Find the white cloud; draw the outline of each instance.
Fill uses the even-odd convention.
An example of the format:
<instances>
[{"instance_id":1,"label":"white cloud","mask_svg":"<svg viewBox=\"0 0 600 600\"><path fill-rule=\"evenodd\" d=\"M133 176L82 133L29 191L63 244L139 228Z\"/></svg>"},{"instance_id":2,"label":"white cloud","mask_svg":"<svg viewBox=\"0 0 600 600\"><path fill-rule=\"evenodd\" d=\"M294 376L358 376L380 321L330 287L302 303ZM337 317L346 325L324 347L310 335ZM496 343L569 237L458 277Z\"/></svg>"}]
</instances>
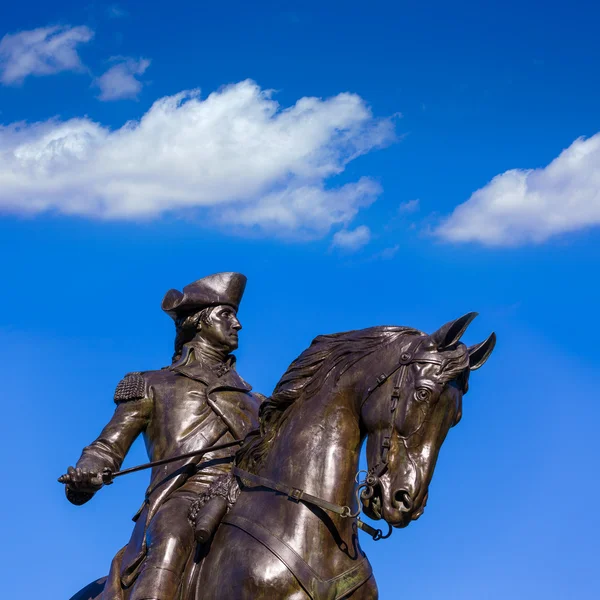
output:
<instances>
[{"instance_id":1,"label":"white cloud","mask_svg":"<svg viewBox=\"0 0 600 600\"><path fill-rule=\"evenodd\" d=\"M370 230L367 226L362 225L352 230L341 230L335 233L333 237L332 246L340 248L349 251L354 251L366 245L370 240L371 235Z\"/></svg>"},{"instance_id":2,"label":"white cloud","mask_svg":"<svg viewBox=\"0 0 600 600\"><path fill-rule=\"evenodd\" d=\"M141 90L143 85L141 81L136 78L144 73L150 64L150 61L146 59L119 58L117 63L110 68L94 82L96 86L100 88L99 100L109 101L128 98L135 99Z\"/></svg>"},{"instance_id":3,"label":"white cloud","mask_svg":"<svg viewBox=\"0 0 600 600\"><path fill-rule=\"evenodd\" d=\"M206 222L265 231L282 236L324 236L335 223L346 227L360 208L373 202L380 191L378 184L367 178L332 189L326 185L327 179L343 172L347 163L362 154L391 142L395 138L391 120L376 120L361 98L347 92L325 100L305 97L283 110L267 91L261 90L254 82L246 81L220 89L202 100L196 92L186 92L158 100L141 119L113 131L86 118L0 127L0 210L24 213L48 211L106 219L135 219L156 217L173 210L189 215L200 215Z\"/></svg>"},{"instance_id":4,"label":"white cloud","mask_svg":"<svg viewBox=\"0 0 600 600\"><path fill-rule=\"evenodd\" d=\"M532 170L510 170L496 177L488 184L474 193L468 201L458 207L435 231L437 235L451 242L477 242L490 246L503 246L542 242L555 235L600 225L600 132L589 139L579 138L546 167Z\"/></svg>"},{"instance_id":5,"label":"white cloud","mask_svg":"<svg viewBox=\"0 0 600 600\"><path fill-rule=\"evenodd\" d=\"M398 212L402 214L406 214L413 213L418 211L420 207L420 199L414 199L400 204L398 208Z\"/></svg>"},{"instance_id":6,"label":"white cloud","mask_svg":"<svg viewBox=\"0 0 600 600\"><path fill-rule=\"evenodd\" d=\"M356 216L360 208L368 206L373 203L381 192L380 184L364 176L357 183L350 183L336 189L325 189L323 182L298 182L284 188L274 190L250 203L241 203L220 211L216 217L221 223L266 229L273 232L280 231L285 232L287 236L302 237L326 236L333 224L348 223Z\"/></svg>"},{"instance_id":7,"label":"white cloud","mask_svg":"<svg viewBox=\"0 0 600 600\"><path fill-rule=\"evenodd\" d=\"M78 44L85 43L91 40L94 34L88 27L82 26L75 27L67 26L52 26L6 35L0 41L0 81L6 85L22 83L26 77L32 75L37 76L50 75L63 71L80 71L84 70L76 48Z\"/></svg>"}]
</instances>

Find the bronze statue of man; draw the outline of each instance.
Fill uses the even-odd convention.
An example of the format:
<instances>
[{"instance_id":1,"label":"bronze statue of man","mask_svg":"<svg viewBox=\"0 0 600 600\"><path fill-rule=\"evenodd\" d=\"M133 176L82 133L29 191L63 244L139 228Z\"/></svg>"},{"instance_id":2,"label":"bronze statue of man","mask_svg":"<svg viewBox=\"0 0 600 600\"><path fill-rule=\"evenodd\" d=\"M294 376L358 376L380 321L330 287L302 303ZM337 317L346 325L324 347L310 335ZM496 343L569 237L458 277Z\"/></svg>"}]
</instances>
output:
<instances>
[{"instance_id":1,"label":"bronze statue of man","mask_svg":"<svg viewBox=\"0 0 600 600\"><path fill-rule=\"evenodd\" d=\"M246 285L246 277L237 273L219 273L199 280L185 287L182 292L170 290L163 299L162 308L174 319L176 327L175 354L171 365L161 370L129 373L117 386L114 399L117 406L112 418L95 441L85 448L75 468L69 466L66 489L67 499L78 505L87 502L102 486L102 471L107 468L114 472L118 470L131 445L139 434L143 434L150 460L161 460L242 438L258 426L259 395L251 393L251 387L235 372L235 357L231 354L238 346L238 333L241 327L236 313ZM189 507L216 479L229 471L235 448L211 451L201 458L181 460L153 468L144 503L134 518L136 524L129 543L115 555L102 597L104 600L171 600L176 597L186 562L194 546L194 531L188 520Z\"/></svg>"}]
</instances>

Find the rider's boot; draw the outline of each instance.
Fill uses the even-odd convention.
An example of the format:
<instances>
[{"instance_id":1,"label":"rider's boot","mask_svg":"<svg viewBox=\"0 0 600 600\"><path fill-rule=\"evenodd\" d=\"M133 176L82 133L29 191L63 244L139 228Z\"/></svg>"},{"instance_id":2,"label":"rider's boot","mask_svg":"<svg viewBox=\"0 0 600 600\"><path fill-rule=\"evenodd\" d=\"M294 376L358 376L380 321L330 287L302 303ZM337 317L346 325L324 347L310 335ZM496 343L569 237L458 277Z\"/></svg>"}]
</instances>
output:
<instances>
[{"instance_id":1,"label":"rider's boot","mask_svg":"<svg viewBox=\"0 0 600 600\"><path fill-rule=\"evenodd\" d=\"M194 546L194 530L188 519L189 508L191 500L189 498L175 497L165 502L151 521L146 532L147 548L147 553L128 600L172 600L177 597L177 593L180 586L185 565L191 551Z\"/></svg>"},{"instance_id":2,"label":"rider's boot","mask_svg":"<svg viewBox=\"0 0 600 600\"><path fill-rule=\"evenodd\" d=\"M165 568L149 566L142 570L129 598L129 600L171 600L176 597L181 578L181 574L177 574Z\"/></svg>"}]
</instances>

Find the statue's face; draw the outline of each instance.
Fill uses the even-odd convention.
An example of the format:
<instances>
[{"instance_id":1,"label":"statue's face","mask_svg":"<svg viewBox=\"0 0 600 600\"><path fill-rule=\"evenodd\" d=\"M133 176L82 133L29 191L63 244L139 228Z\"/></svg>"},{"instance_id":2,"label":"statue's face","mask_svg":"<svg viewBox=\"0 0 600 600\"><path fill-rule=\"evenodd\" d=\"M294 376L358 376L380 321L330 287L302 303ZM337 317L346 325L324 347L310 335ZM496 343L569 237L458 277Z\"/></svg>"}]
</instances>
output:
<instances>
[{"instance_id":1,"label":"statue's face","mask_svg":"<svg viewBox=\"0 0 600 600\"><path fill-rule=\"evenodd\" d=\"M230 352L238 348L238 332L242 327L238 319L234 308L226 305L219 305L212 309L208 322L202 322L199 324L200 336L213 346Z\"/></svg>"}]
</instances>

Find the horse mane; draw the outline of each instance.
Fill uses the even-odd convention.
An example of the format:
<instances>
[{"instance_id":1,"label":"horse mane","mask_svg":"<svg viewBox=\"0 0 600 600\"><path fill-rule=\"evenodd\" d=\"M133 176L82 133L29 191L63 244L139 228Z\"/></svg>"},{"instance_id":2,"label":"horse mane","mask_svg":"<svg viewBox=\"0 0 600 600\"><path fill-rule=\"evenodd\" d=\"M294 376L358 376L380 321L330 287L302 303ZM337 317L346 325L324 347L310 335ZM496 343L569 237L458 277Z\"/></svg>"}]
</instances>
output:
<instances>
[{"instance_id":1,"label":"horse mane","mask_svg":"<svg viewBox=\"0 0 600 600\"><path fill-rule=\"evenodd\" d=\"M262 403L259 411L260 435L246 442L235 457L240 467L254 470L260 467L264 461L280 428L290 415L293 408L313 397L329 377L335 377L335 384L343 374L357 362L375 351L391 344L406 335L424 335L419 331L410 327L390 326L378 326L365 329L319 336L314 339L309 347L292 362L277 384L271 396Z\"/></svg>"}]
</instances>

